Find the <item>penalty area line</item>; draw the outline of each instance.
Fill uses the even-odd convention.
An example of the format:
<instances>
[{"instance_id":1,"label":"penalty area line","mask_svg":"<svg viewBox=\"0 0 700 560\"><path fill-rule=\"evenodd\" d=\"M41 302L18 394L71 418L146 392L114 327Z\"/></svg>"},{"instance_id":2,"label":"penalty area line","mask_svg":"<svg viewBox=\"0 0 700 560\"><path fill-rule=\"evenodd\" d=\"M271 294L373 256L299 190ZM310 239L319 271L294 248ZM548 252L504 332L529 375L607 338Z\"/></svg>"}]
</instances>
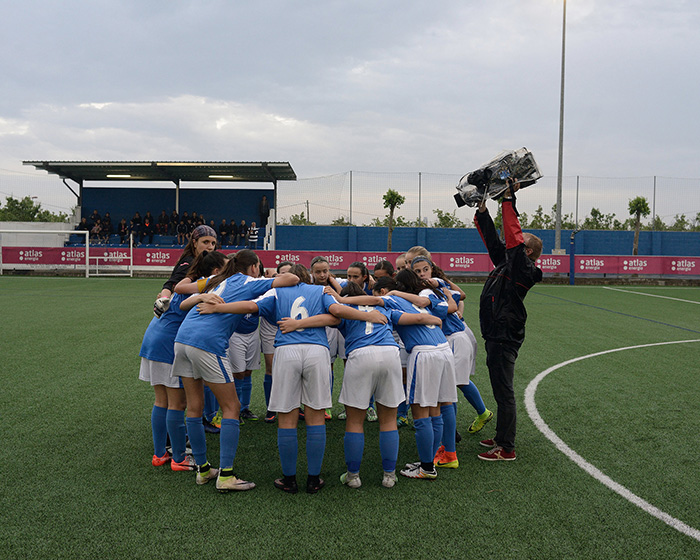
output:
<instances>
[{"instance_id":1,"label":"penalty area line","mask_svg":"<svg viewBox=\"0 0 700 560\"><path fill-rule=\"evenodd\" d=\"M585 472L639 508L662 521L674 529L700 542L700 530L690 526L666 513L615 481L586 460L567 445L544 421L539 413L535 401L535 393L540 382L551 373L570 364L587 359L617 352L642 348L675 344L693 343L700 342L700 339L675 341L639 345L612 349L574 358L555 365L539 373L527 386L525 392L525 403L528 414L537 428L548 439L563 453Z\"/></svg>"}]
</instances>

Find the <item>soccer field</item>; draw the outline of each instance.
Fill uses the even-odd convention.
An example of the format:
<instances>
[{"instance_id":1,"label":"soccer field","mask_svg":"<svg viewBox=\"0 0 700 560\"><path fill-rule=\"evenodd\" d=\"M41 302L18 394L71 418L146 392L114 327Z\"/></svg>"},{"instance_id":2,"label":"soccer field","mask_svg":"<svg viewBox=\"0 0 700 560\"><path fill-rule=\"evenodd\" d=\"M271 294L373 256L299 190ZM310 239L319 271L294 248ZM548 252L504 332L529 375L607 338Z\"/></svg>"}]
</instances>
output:
<instances>
[{"instance_id":1,"label":"soccer field","mask_svg":"<svg viewBox=\"0 0 700 560\"><path fill-rule=\"evenodd\" d=\"M152 388L138 380L139 348L162 280L119 278L52 278L0 276L2 383L0 414L2 421L0 517L0 558L342 558L594 559L609 558L700 559L700 485L698 480L700 417L700 288L535 286L526 300L529 315L526 340L515 368L518 409L517 461L493 463L478 460L479 440L494 435L495 421L474 436L466 433L475 412L460 394L458 428L464 437L457 446L460 468L440 470L436 481L400 479L393 489L382 488L377 424L367 424L361 489L342 486L344 422L334 419L329 422L323 473L327 486L317 495L281 493L271 483L281 473L276 445L276 425L248 421L242 428L235 470L258 486L251 492L218 494L212 485L195 486L194 475L150 465ZM478 300L481 284L467 284L465 318L478 337ZM475 379L488 407L495 410L481 342ZM417 457L413 431L400 429L399 467ZM264 413L263 371L253 373L253 412ZM218 464L218 436L207 434L208 457ZM342 380L342 364L335 364L334 414ZM303 423L300 429L299 473L306 472Z\"/></svg>"}]
</instances>

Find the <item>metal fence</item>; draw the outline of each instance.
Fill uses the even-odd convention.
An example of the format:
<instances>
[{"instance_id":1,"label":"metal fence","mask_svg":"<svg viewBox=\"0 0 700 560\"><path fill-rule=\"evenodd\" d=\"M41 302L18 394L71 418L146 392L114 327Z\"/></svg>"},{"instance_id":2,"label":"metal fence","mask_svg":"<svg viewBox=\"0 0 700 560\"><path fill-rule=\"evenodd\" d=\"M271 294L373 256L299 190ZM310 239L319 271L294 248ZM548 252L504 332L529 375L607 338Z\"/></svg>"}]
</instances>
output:
<instances>
[{"instance_id":1,"label":"metal fence","mask_svg":"<svg viewBox=\"0 0 700 560\"><path fill-rule=\"evenodd\" d=\"M383 207L383 196L389 188L398 191L407 200L395 213L408 221L415 222L420 219L433 226L436 208L446 213L456 210L456 215L469 226L473 211L467 207L458 210L454 201L455 187L461 175L418 172L389 173L350 171L329 176L299 179L295 182L282 182L278 183L277 206L278 222L288 221L295 215L301 215L317 224L330 224L340 219L355 225L367 225L376 218L383 219L389 211ZM601 177L571 176L563 178L562 213L580 225L594 207L606 215L614 214L621 223L629 218L628 200L643 195L648 201L652 213L642 221L649 225L657 217L668 225L673 224L677 216L684 215L689 223L697 220L700 209L700 178L638 177L605 178ZM55 176L32 172L13 172L0 169L0 204L9 196L20 198L30 196L45 209L55 213L62 212L71 215L77 197ZM540 205L545 214L551 214L556 201L556 177L545 176L537 184L522 191L518 197L518 209L531 217Z\"/></svg>"}]
</instances>

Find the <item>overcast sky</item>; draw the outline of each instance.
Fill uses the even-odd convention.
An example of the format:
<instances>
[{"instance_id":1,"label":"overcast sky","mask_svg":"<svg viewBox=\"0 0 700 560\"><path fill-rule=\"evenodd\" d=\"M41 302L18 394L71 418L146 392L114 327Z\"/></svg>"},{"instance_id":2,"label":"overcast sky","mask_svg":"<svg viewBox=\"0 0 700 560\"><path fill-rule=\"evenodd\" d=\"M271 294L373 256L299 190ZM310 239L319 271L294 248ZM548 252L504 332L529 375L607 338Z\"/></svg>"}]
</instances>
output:
<instances>
[{"instance_id":1,"label":"overcast sky","mask_svg":"<svg viewBox=\"0 0 700 560\"><path fill-rule=\"evenodd\" d=\"M466 173L503 150L528 146L546 176L556 176L562 32L562 0L329 1L131 0L2 1L0 29L0 172L44 173L22 165L22 160L166 160L289 161L300 179L350 171ZM567 7L564 175L604 177L700 177L700 3L696 0L568 0Z\"/></svg>"}]
</instances>

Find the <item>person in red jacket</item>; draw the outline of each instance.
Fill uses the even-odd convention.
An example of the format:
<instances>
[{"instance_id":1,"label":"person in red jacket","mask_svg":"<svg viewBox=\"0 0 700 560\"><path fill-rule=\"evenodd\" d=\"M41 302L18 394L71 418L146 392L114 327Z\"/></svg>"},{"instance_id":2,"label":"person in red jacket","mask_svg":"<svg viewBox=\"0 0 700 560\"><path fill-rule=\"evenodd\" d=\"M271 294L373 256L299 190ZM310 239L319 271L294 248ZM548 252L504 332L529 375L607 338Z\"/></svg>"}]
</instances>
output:
<instances>
[{"instance_id":1,"label":"person in red jacket","mask_svg":"<svg viewBox=\"0 0 700 560\"><path fill-rule=\"evenodd\" d=\"M523 301L530 288L542 280L542 272L535 264L542 251L542 242L537 236L522 232L515 207L515 193L520 185L515 181L505 192L502 201L503 228L505 243L500 239L483 200L479 206L474 220L495 267L490 273L484 285L480 300L480 324L487 354L487 365L493 392L497 405L496 437L484 440L479 443L490 450L478 455L480 459L491 461L506 460L515 460L516 403L513 385L515 363L519 349L524 340L527 315Z\"/></svg>"}]
</instances>

